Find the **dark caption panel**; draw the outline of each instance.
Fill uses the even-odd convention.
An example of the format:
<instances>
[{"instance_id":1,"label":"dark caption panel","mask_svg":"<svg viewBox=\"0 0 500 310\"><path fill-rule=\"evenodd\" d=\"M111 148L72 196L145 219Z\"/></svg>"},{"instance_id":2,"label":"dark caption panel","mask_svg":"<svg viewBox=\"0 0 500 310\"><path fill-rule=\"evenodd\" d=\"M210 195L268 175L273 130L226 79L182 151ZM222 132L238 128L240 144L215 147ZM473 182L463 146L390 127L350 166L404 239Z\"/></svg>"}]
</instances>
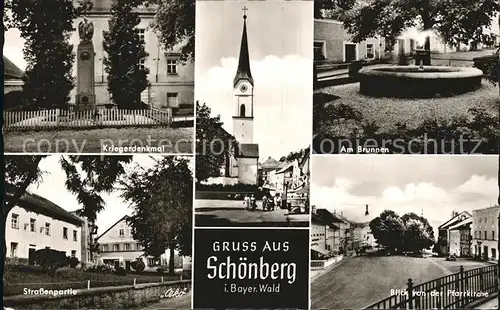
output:
<instances>
[{"instance_id":1,"label":"dark caption panel","mask_svg":"<svg viewBox=\"0 0 500 310\"><path fill-rule=\"evenodd\" d=\"M194 308L294 308L307 309L309 301L309 230L243 229L195 229L194 278Z\"/></svg>"}]
</instances>

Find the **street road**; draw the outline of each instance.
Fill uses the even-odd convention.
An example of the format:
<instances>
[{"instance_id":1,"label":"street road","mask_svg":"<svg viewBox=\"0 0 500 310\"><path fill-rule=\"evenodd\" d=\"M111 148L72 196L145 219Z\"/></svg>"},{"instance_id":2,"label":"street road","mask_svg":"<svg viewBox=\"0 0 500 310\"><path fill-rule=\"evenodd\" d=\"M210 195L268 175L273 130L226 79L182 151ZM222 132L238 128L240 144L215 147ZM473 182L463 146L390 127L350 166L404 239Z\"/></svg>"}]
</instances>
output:
<instances>
[{"instance_id":1,"label":"street road","mask_svg":"<svg viewBox=\"0 0 500 310\"><path fill-rule=\"evenodd\" d=\"M213 200L197 199L195 202L195 221L197 227L218 226L274 226L309 226L309 214L304 214L296 215L294 214L288 215L288 210L277 208L273 211L266 211L262 210L262 202L257 200L257 209L254 211L247 210L242 200Z\"/></svg>"},{"instance_id":2,"label":"street road","mask_svg":"<svg viewBox=\"0 0 500 310\"><path fill-rule=\"evenodd\" d=\"M466 270L483 266L483 264L474 262L469 264L461 261L444 263L444 258L422 258L398 256L366 257L367 256L348 258L337 267L329 270L323 275L313 281L311 287L311 305L313 309L325 308L332 309L358 309L363 308L384 298L389 297L391 289L405 289L409 277L413 279L413 283L418 284L455 272L460 264L464 264Z\"/></svg>"}]
</instances>

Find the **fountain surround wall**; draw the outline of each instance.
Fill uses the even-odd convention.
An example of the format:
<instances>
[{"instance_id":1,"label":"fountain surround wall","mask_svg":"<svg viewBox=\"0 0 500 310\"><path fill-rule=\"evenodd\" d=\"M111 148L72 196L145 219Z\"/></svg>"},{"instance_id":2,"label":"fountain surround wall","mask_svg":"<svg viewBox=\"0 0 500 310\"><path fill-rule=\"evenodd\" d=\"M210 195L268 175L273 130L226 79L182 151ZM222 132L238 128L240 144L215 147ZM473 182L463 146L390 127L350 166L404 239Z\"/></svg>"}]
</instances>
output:
<instances>
[{"instance_id":1,"label":"fountain surround wall","mask_svg":"<svg viewBox=\"0 0 500 310\"><path fill-rule=\"evenodd\" d=\"M475 68L457 67L431 66L425 66L423 70L416 66L384 66L386 67L366 68L359 71L358 76L360 84L360 93L370 96L379 97L422 98L432 98L438 96L452 96L476 90L481 87L481 80L484 73L480 70Z\"/></svg>"}]
</instances>

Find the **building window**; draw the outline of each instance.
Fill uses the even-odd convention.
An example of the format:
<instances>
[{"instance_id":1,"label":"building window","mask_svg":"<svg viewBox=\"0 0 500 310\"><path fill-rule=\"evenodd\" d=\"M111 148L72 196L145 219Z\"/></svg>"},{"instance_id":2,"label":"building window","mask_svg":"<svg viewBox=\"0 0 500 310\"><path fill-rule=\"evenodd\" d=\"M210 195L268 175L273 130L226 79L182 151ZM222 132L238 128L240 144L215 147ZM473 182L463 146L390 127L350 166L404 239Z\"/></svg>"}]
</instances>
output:
<instances>
[{"instance_id":1,"label":"building window","mask_svg":"<svg viewBox=\"0 0 500 310\"><path fill-rule=\"evenodd\" d=\"M372 59L375 58L374 48L374 44L367 44L366 47L366 56L368 59Z\"/></svg>"},{"instance_id":2,"label":"building window","mask_svg":"<svg viewBox=\"0 0 500 310\"><path fill-rule=\"evenodd\" d=\"M102 250L103 252L107 252L108 250L108 246L109 245L106 244L102 245Z\"/></svg>"},{"instance_id":3,"label":"building window","mask_svg":"<svg viewBox=\"0 0 500 310\"><path fill-rule=\"evenodd\" d=\"M147 258L147 263L149 267L154 266L154 258Z\"/></svg>"},{"instance_id":4,"label":"building window","mask_svg":"<svg viewBox=\"0 0 500 310\"><path fill-rule=\"evenodd\" d=\"M177 105L177 98L178 94L176 93L167 93L167 107L176 107Z\"/></svg>"},{"instance_id":5,"label":"building window","mask_svg":"<svg viewBox=\"0 0 500 310\"><path fill-rule=\"evenodd\" d=\"M45 223L45 234L48 236L50 236L50 223Z\"/></svg>"},{"instance_id":6,"label":"building window","mask_svg":"<svg viewBox=\"0 0 500 310\"><path fill-rule=\"evenodd\" d=\"M245 117L246 115L246 111L245 106L243 103L240 107L240 115L241 117Z\"/></svg>"},{"instance_id":7,"label":"building window","mask_svg":"<svg viewBox=\"0 0 500 310\"><path fill-rule=\"evenodd\" d=\"M76 256L76 250L72 250L71 253L71 258L75 258Z\"/></svg>"},{"instance_id":8,"label":"building window","mask_svg":"<svg viewBox=\"0 0 500 310\"><path fill-rule=\"evenodd\" d=\"M114 244L113 247L113 251L119 251L119 244Z\"/></svg>"},{"instance_id":9,"label":"building window","mask_svg":"<svg viewBox=\"0 0 500 310\"><path fill-rule=\"evenodd\" d=\"M131 244L125 244L124 247L125 252L126 251L130 251L131 246L129 245Z\"/></svg>"},{"instance_id":10,"label":"building window","mask_svg":"<svg viewBox=\"0 0 500 310\"><path fill-rule=\"evenodd\" d=\"M146 60L147 59L143 58L139 61L139 69L141 70L145 70L146 66Z\"/></svg>"},{"instance_id":11,"label":"building window","mask_svg":"<svg viewBox=\"0 0 500 310\"><path fill-rule=\"evenodd\" d=\"M14 229L19 229L19 216L20 215L12 213L14 214L11 215L11 228Z\"/></svg>"},{"instance_id":12,"label":"building window","mask_svg":"<svg viewBox=\"0 0 500 310\"><path fill-rule=\"evenodd\" d=\"M487 237L487 231L484 231L484 240L485 240L489 239Z\"/></svg>"},{"instance_id":13,"label":"building window","mask_svg":"<svg viewBox=\"0 0 500 310\"><path fill-rule=\"evenodd\" d=\"M119 229L119 236L124 236L124 229Z\"/></svg>"},{"instance_id":14,"label":"building window","mask_svg":"<svg viewBox=\"0 0 500 310\"><path fill-rule=\"evenodd\" d=\"M177 72L178 60L176 59L167 59L167 74L170 75L176 75L179 73Z\"/></svg>"},{"instance_id":15,"label":"building window","mask_svg":"<svg viewBox=\"0 0 500 310\"><path fill-rule=\"evenodd\" d=\"M492 231L492 240L495 240L495 231Z\"/></svg>"},{"instance_id":16,"label":"building window","mask_svg":"<svg viewBox=\"0 0 500 310\"><path fill-rule=\"evenodd\" d=\"M145 44L145 29L138 29L138 32L140 44Z\"/></svg>"},{"instance_id":17,"label":"building window","mask_svg":"<svg viewBox=\"0 0 500 310\"><path fill-rule=\"evenodd\" d=\"M9 256L13 257L17 257L17 253L18 243L14 242L11 242L10 248L11 250L11 255Z\"/></svg>"},{"instance_id":18,"label":"building window","mask_svg":"<svg viewBox=\"0 0 500 310\"><path fill-rule=\"evenodd\" d=\"M68 228L64 227L63 228L63 239L68 239Z\"/></svg>"},{"instance_id":19,"label":"building window","mask_svg":"<svg viewBox=\"0 0 500 310\"><path fill-rule=\"evenodd\" d=\"M136 249L139 250L143 249L142 248L140 244L138 242L136 245Z\"/></svg>"},{"instance_id":20,"label":"building window","mask_svg":"<svg viewBox=\"0 0 500 310\"><path fill-rule=\"evenodd\" d=\"M73 230L73 241L77 241L77 231L75 230Z\"/></svg>"},{"instance_id":21,"label":"building window","mask_svg":"<svg viewBox=\"0 0 500 310\"><path fill-rule=\"evenodd\" d=\"M324 61L326 58L326 56L324 52L324 42L319 41L315 41L317 42L314 42L314 60L319 61Z\"/></svg>"},{"instance_id":22,"label":"building window","mask_svg":"<svg viewBox=\"0 0 500 310\"><path fill-rule=\"evenodd\" d=\"M36 232L36 220L31 218L30 221L30 231L32 232Z\"/></svg>"}]
</instances>

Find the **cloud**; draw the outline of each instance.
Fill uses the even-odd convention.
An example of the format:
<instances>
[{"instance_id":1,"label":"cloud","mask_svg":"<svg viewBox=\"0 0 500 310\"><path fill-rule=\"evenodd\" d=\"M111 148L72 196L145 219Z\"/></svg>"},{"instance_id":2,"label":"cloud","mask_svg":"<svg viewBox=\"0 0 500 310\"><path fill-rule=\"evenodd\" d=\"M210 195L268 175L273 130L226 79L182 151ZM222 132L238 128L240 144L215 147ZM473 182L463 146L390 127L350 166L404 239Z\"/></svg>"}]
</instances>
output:
<instances>
[{"instance_id":1,"label":"cloud","mask_svg":"<svg viewBox=\"0 0 500 310\"><path fill-rule=\"evenodd\" d=\"M312 122L310 117L312 109L312 64L310 59L297 55L288 55L282 58L270 55L260 60L251 60L252 75L254 79L254 142L260 145L261 159L271 156L277 158L307 146L311 142L312 132ZM236 72L238 62L237 58L221 58L219 66L213 67L203 73L196 72L195 96L201 103L205 102L211 107L213 115L220 114L225 127L228 132L232 132L233 100L233 79Z\"/></svg>"},{"instance_id":2,"label":"cloud","mask_svg":"<svg viewBox=\"0 0 500 310\"><path fill-rule=\"evenodd\" d=\"M471 194L476 194L481 195L485 197L491 197L497 195L499 190L498 186L497 181L492 178L488 178L484 176L473 175L469 180L457 187L457 192L464 195Z\"/></svg>"}]
</instances>

